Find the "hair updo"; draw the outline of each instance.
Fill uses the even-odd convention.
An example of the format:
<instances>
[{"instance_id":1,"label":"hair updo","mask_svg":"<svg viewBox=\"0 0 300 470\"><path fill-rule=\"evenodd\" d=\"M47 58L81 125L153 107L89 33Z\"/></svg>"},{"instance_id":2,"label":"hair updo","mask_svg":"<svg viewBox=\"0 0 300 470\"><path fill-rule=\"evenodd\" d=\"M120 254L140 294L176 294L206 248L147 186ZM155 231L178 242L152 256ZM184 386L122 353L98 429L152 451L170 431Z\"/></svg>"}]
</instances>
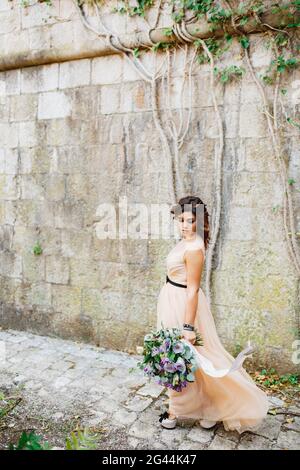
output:
<instances>
[{"instance_id":1,"label":"hair updo","mask_svg":"<svg viewBox=\"0 0 300 470\"><path fill-rule=\"evenodd\" d=\"M172 207L170 212L176 217L187 211L192 213L196 216L197 212L197 208L201 205L203 206L203 212L204 210L203 219L203 223L200 225L197 224L197 232L202 236L203 232L205 250L207 248L210 238L209 215L206 204L198 197L194 196L187 196L180 199L176 205Z\"/></svg>"}]
</instances>

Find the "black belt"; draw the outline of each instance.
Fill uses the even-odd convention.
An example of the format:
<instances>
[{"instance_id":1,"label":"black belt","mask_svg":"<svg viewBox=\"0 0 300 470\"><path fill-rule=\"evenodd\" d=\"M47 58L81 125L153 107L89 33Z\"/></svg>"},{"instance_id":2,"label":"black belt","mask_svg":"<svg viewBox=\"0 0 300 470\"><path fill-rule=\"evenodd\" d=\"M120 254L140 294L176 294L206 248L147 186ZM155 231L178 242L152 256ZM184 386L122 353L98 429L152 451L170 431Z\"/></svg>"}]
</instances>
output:
<instances>
[{"instance_id":1,"label":"black belt","mask_svg":"<svg viewBox=\"0 0 300 470\"><path fill-rule=\"evenodd\" d=\"M185 288L187 288L187 286L182 284L177 283L169 279L168 275L166 275L166 283L169 282L175 286Z\"/></svg>"}]
</instances>

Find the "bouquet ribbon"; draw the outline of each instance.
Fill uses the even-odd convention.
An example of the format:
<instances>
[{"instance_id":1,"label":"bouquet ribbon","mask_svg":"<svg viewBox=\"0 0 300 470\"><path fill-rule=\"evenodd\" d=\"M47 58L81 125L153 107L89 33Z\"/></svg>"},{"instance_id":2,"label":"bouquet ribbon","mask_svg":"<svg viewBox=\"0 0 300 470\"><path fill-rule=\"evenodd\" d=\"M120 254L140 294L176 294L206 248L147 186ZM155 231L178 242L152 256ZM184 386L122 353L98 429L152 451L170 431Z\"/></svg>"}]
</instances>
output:
<instances>
[{"instance_id":1,"label":"bouquet ribbon","mask_svg":"<svg viewBox=\"0 0 300 470\"><path fill-rule=\"evenodd\" d=\"M216 369L211 361L205 357L197 350L195 346L186 339L182 339L181 341L185 342L191 350L195 359L196 364L204 373L210 376L220 378L218 377L223 377L239 369L242 365L244 361L247 357L251 356L254 350L253 346L248 343L247 347L242 350L237 356L232 363L230 368L220 369Z\"/></svg>"}]
</instances>

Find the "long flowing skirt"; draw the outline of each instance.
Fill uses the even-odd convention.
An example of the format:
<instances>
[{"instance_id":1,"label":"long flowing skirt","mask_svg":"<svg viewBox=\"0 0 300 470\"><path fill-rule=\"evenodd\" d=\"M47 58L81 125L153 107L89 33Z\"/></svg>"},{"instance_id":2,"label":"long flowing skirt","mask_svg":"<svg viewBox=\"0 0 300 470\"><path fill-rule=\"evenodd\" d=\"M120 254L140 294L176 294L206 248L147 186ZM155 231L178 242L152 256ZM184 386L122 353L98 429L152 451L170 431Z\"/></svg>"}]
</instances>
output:
<instances>
[{"instance_id":1,"label":"long flowing skirt","mask_svg":"<svg viewBox=\"0 0 300 470\"><path fill-rule=\"evenodd\" d=\"M240 433L258 428L268 412L269 405L267 395L259 389L245 369L241 366L239 369L226 374L220 377L215 377L206 372L204 368L196 368L194 382L189 382L185 388L180 392L171 389L167 390L169 401L169 410L177 416L182 417L208 420L222 422L226 430L236 430ZM215 370L225 369L230 370L235 360L224 348L218 336L213 318L204 293L200 287L198 301L198 307L195 320L195 326L201 334L203 341L203 346L192 346L199 352L199 356L207 359ZM186 304L186 289L174 286L167 282L160 291L157 304L157 329L165 328L183 327Z\"/></svg>"}]
</instances>

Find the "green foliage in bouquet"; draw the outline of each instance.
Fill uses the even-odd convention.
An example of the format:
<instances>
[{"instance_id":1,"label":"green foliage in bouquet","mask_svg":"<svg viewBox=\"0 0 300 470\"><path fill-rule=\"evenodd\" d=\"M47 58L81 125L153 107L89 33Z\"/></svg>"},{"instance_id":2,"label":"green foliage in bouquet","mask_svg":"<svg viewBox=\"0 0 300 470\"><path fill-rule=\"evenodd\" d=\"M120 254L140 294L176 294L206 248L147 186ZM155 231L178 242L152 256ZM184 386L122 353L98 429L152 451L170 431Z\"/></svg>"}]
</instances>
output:
<instances>
[{"instance_id":1,"label":"green foliage in bouquet","mask_svg":"<svg viewBox=\"0 0 300 470\"><path fill-rule=\"evenodd\" d=\"M137 363L138 367L143 370L145 374L156 379L158 383L174 390L180 391L187 386L188 382L192 382L195 380L194 373L197 368L197 364L193 352L193 347L184 341L183 331L178 328L164 328L156 331L153 330L144 337L143 356L143 360ZM203 346L203 342L199 332L195 329L196 338L193 346Z\"/></svg>"}]
</instances>

